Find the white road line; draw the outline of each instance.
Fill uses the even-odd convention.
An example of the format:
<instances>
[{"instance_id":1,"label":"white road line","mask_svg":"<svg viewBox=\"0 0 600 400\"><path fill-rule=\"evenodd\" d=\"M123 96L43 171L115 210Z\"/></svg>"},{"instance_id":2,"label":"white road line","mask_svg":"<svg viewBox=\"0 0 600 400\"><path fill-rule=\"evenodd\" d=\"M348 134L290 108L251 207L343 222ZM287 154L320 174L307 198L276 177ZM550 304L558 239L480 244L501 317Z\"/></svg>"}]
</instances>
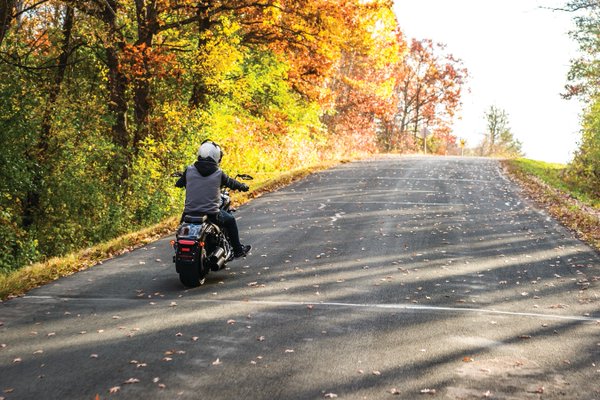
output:
<instances>
[{"instance_id":1,"label":"white road line","mask_svg":"<svg viewBox=\"0 0 600 400\"><path fill-rule=\"evenodd\" d=\"M329 302L297 302L275 301L249 300L243 302L253 304L304 306L310 305L319 306L345 307L354 308L372 308L392 310L438 311L461 312L468 312L486 314L495 314L515 316L531 317L545 319L557 319L568 320L600 322L600 319L584 316L559 315L521 312L515 312L477 308L455 307L428 306L409 304L372 304ZM226 302L229 300L205 300L213 302ZM238 303L239 301L232 300L231 303Z\"/></svg>"},{"instance_id":2,"label":"white road line","mask_svg":"<svg viewBox=\"0 0 600 400\"><path fill-rule=\"evenodd\" d=\"M305 307L309 305L316 306L334 307L355 308L369 308L387 310L437 311L441 311L459 313L472 313L526 317L545 319L572 320L573 321L586 321L600 323L600 319L586 316L545 314L525 312L516 312L478 308L431 306L408 304L384 304L362 303L324 302L310 302L255 300L200 299L190 299L178 298L177 301L181 304L187 301L197 303L210 303L221 304L225 303L251 305L284 306L292 306ZM34 296L26 295L21 299L48 300L60 300L75 301L79 300L90 301L110 302L119 301L140 301L140 299L120 298L75 298L52 296Z\"/></svg>"}]
</instances>

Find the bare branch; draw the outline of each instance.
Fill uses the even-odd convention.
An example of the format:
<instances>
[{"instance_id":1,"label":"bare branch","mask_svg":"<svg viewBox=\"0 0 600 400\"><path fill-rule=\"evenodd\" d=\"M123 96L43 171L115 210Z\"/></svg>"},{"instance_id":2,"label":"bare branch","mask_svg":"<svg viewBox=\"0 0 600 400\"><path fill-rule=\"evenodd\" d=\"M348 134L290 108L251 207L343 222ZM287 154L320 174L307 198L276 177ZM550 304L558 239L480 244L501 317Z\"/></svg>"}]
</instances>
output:
<instances>
[{"instance_id":1,"label":"bare branch","mask_svg":"<svg viewBox=\"0 0 600 400\"><path fill-rule=\"evenodd\" d=\"M12 16L13 19L30 11L47 2L49 2L49 0L40 0L40 1L22 10L20 10Z\"/></svg>"}]
</instances>

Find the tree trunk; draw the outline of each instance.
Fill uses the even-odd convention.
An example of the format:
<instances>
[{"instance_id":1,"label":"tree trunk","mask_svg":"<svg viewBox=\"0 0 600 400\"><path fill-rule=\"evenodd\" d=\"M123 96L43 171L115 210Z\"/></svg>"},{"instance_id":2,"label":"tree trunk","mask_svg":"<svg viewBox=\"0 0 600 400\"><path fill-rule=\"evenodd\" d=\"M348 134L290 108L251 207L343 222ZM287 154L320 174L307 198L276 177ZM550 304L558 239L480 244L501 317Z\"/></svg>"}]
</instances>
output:
<instances>
[{"instance_id":1,"label":"tree trunk","mask_svg":"<svg viewBox=\"0 0 600 400\"><path fill-rule=\"evenodd\" d=\"M197 13L198 21L198 51L201 55L207 44L205 33L210 29L211 25L209 12L210 6L210 1L201 1L198 5ZM201 107L204 108L208 105L209 99L209 90L202 76L196 75L194 79L192 94L189 101L190 108L197 108Z\"/></svg>"},{"instance_id":2,"label":"tree trunk","mask_svg":"<svg viewBox=\"0 0 600 400\"><path fill-rule=\"evenodd\" d=\"M51 126L51 120L54 113L55 105L61 90L62 82L63 82L71 49L71 34L73 26L74 15L74 11L72 7L66 6L62 32L63 34L63 41L53 84L51 86L49 95L41 125L41 131L38 148L42 154L48 149Z\"/></svg>"},{"instance_id":3,"label":"tree trunk","mask_svg":"<svg viewBox=\"0 0 600 400\"><path fill-rule=\"evenodd\" d=\"M135 45L143 49L143 53L142 57L143 63L143 75L134 80L134 114L136 125L132 146L133 154L137 153L139 144L149 133L149 118L152 107L152 102L150 94L150 90L151 72L148 58L150 55L149 49L152 48L157 16L156 4L154 0L150 0L147 4L144 0L135 0L138 31L138 39Z\"/></svg>"},{"instance_id":4,"label":"tree trunk","mask_svg":"<svg viewBox=\"0 0 600 400\"><path fill-rule=\"evenodd\" d=\"M60 93L65 74L71 47L71 40L74 16L74 11L72 7L66 6L62 30L63 36L63 41L55 75L54 80L50 87L48 99L41 124L40 135L34 150L32 156L36 161L37 166L33 172L33 184L32 189L27 192L23 210L23 226L26 228L30 227L41 213L39 209L40 199L42 193L44 189L44 172L48 167L48 153L50 144L51 122L55 107L56 102Z\"/></svg>"},{"instance_id":5,"label":"tree trunk","mask_svg":"<svg viewBox=\"0 0 600 400\"><path fill-rule=\"evenodd\" d=\"M113 142L123 148L129 147L129 136L127 122L127 117L128 107L126 95L127 79L121 71L119 67L119 47L122 47L122 43L114 42L106 48L107 65L109 71L108 75L109 97L109 108L114 119L112 127L112 138Z\"/></svg>"},{"instance_id":6,"label":"tree trunk","mask_svg":"<svg viewBox=\"0 0 600 400\"><path fill-rule=\"evenodd\" d=\"M129 176L128 159L130 140L127 121L128 107L126 92L128 84L128 80L122 71L120 65L120 59L124 46L123 40L119 34L119 28L117 21L116 11L118 6L117 0L106 0L106 7L103 12L101 17L103 21L107 26L108 32L108 42L105 48L108 72L109 110L114 120L112 126L111 138L113 142L120 149L114 164L114 172L118 175L121 186Z\"/></svg>"},{"instance_id":7,"label":"tree trunk","mask_svg":"<svg viewBox=\"0 0 600 400\"><path fill-rule=\"evenodd\" d=\"M420 90L420 85L417 89L416 93L415 112L415 116L414 127L413 131L415 140L418 141L418 128L420 113L420 106L421 106L419 102Z\"/></svg>"},{"instance_id":8,"label":"tree trunk","mask_svg":"<svg viewBox=\"0 0 600 400\"><path fill-rule=\"evenodd\" d=\"M10 27L12 21L13 13L15 8L16 0L0 0L0 47Z\"/></svg>"}]
</instances>

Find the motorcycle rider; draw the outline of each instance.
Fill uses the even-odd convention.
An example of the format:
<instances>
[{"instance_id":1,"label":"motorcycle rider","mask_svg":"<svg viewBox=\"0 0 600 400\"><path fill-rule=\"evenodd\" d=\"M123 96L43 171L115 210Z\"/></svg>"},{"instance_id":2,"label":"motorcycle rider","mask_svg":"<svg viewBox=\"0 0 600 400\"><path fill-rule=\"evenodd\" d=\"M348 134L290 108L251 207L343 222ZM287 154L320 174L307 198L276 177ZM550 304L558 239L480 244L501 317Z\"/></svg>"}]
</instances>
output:
<instances>
[{"instance_id":1,"label":"motorcycle rider","mask_svg":"<svg viewBox=\"0 0 600 400\"><path fill-rule=\"evenodd\" d=\"M220 191L221 186L245 192L249 190L249 186L231 178L219 167L223 154L219 145L210 140L205 140L199 147L197 161L192 165L188 166L176 183L176 187L186 188L186 195L182 221L185 215L198 216L207 215L211 222L221 224L226 230L234 251L234 258L245 257L251 249L251 245L241 245L238 228L234 215L220 209L221 200Z\"/></svg>"}]
</instances>

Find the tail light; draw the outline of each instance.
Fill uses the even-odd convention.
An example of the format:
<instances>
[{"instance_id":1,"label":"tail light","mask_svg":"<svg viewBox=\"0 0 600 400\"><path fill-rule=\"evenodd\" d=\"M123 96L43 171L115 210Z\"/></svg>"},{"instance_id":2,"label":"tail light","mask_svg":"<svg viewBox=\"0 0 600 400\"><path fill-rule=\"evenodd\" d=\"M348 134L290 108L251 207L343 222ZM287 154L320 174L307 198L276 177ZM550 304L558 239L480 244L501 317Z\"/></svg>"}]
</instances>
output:
<instances>
[{"instance_id":1,"label":"tail light","mask_svg":"<svg viewBox=\"0 0 600 400\"><path fill-rule=\"evenodd\" d=\"M199 248L203 246L203 242L198 242L194 240L179 239L176 243L176 251L175 260L183 261L188 262L194 262L197 258L199 252Z\"/></svg>"}]
</instances>

